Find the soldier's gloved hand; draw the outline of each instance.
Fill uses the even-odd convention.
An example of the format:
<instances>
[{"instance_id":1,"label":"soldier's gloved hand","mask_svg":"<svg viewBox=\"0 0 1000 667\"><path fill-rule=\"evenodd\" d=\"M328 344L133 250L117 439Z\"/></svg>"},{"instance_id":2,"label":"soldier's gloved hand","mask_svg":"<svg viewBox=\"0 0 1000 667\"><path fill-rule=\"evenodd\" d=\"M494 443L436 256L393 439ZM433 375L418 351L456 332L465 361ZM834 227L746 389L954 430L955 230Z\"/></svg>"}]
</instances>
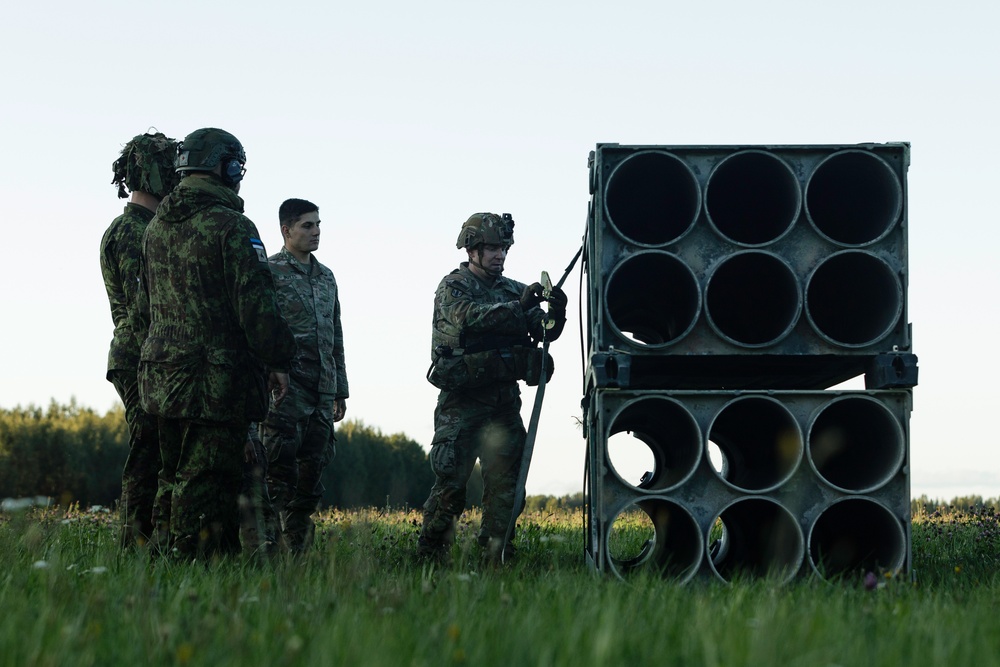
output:
<instances>
[{"instance_id":1,"label":"soldier's gloved hand","mask_svg":"<svg viewBox=\"0 0 1000 667\"><path fill-rule=\"evenodd\" d=\"M556 315L565 316L567 306L568 302L568 298L564 291L559 287L553 287L548 301L550 309L550 313Z\"/></svg>"},{"instance_id":2,"label":"soldier's gloved hand","mask_svg":"<svg viewBox=\"0 0 1000 667\"><path fill-rule=\"evenodd\" d=\"M525 287L519 299L522 310L526 311L539 305L543 301L542 292L542 287L540 283L536 282Z\"/></svg>"}]
</instances>

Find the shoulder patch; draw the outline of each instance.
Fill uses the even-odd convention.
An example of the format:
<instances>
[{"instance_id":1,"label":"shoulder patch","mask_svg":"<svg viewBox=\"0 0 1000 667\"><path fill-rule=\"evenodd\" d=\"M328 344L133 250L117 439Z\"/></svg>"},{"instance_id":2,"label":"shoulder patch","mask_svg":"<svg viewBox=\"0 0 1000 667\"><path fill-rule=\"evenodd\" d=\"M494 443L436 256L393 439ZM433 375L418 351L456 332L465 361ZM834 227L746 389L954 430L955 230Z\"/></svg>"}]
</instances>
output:
<instances>
[{"instance_id":1,"label":"shoulder patch","mask_svg":"<svg viewBox=\"0 0 1000 667\"><path fill-rule=\"evenodd\" d=\"M263 243L260 239L254 238L249 238L252 247L255 251L260 262L267 263L268 259Z\"/></svg>"},{"instance_id":2,"label":"shoulder patch","mask_svg":"<svg viewBox=\"0 0 1000 667\"><path fill-rule=\"evenodd\" d=\"M469 292L469 286L462 278L445 278L445 284L450 290L452 296L458 298Z\"/></svg>"}]
</instances>

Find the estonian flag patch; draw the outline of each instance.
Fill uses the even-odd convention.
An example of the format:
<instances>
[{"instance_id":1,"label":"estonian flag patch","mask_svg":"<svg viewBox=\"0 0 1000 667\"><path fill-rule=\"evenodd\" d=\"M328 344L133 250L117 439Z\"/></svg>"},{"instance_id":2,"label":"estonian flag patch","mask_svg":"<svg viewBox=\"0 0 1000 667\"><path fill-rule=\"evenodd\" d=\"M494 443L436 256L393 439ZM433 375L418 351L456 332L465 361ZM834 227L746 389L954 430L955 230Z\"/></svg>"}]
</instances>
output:
<instances>
[{"instance_id":1,"label":"estonian flag patch","mask_svg":"<svg viewBox=\"0 0 1000 667\"><path fill-rule=\"evenodd\" d=\"M251 245L256 252L259 261L266 263L268 260L264 246L261 240L255 238L251 238L250 241Z\"/></svg>"}]
</instances>

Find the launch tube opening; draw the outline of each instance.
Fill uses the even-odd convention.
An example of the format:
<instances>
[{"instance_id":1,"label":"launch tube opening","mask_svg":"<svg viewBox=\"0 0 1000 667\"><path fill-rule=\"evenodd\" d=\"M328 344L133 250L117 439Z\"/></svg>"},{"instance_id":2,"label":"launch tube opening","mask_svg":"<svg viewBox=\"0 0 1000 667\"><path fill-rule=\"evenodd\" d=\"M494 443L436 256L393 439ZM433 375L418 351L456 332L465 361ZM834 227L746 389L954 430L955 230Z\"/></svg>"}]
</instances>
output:
<instances>
[{"instance_id":1,"label":"launch tube opening","mask_svg":"<svg viewBox=\"0 0 1000 667\"><path fill-rule=\"evenodd\" d=\"M706 186L705 205L709 221L722 236L736 243L748 245L762 245L773 241L784 235L796 222L801 206L801 190L797 179L789 167L781 158L765 151L749 150L733 154L720 162L710 176Z\"/></svg>"},{"instance_id":2,"label":"launch tube opening","mask_svg":"<svg viewBox=\"0 0 1000 667\"><path fill-rule=\"evenodd\" d=\"M791 267L772 253L756 251L744 251L735 254L722 261L708 280L705 298L706 315L712 327L724 338L735 344L748 347L759 347L777 343L791 332L798 320L801 309L802 297L797 279Z\"/></svg>"},{"instance_id":3,"label":"launch tube opening","mask_svg":"<svg viewBox=\"0 0 1000 667\"><path fill-rule=\"evenodd\" d=\"M703 554L703 540L697 522L686 509L671 500L653 497L642 500L627 507L615 517L608 532L606 545L610 569L620 578L642 571L651 572L682 583L691 579L697 571Z\"/></svg>"},{"instance_id":4,"label":"launch tube opening","mask_svg":"<svg viewBox=\"0 0 1000 667\"><path fill-rule=\"evenodd\" d=\"M661 251L644 251L628 257L615 267L608 276L605 302L609 321L624 341L643 346L662 346L678 341L694 327L701 307L701 297L697 280L689 267L674 255Z\"/></svg>"},{"instance_id":5,"label":"launch tube opening","mask_svg":"<svg viewBox=\"0 0 1000 667\"><path fill-rule=\"evenodd\" d=\"M634 154L623 161L611 172L605 192L605 207L610 225L625 239L638 245L655 246L667 244L683 236L696 222L701 204L701 192L695 176L684 162L672 154L658 151L648 151Z\"/></svg>"},{"instance_id":6,"label":"launch tube opening","mask_svg":"<svg viewBox=\"0 0 1000 667\"><path fill-rule=\"evenodd\" d=\"M902 189L898 178L889 165L877 156L866 151L850 150L832 154L815 168L806 186L806 215L817 231L832 241L844 245L863 245L884 237L896 224L902 211Z\"/></svg>"}]
</instances>

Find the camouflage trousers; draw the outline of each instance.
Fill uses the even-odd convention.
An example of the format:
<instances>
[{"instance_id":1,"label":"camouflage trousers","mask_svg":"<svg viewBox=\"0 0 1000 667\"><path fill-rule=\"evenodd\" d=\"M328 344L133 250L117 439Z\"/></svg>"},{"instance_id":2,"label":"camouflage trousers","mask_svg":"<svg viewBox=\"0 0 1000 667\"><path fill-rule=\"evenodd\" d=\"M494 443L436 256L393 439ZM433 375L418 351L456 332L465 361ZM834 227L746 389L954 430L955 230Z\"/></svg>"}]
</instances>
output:
<instances>
[{"instance_id":1,"label":"camouflage trousers","mask_svg":"<svg viewBox=\"0 0 1000 667\"><path fill-rule=\"evenodd\" d=\"M240 514L240 539L243 551L267 555L275 546L279 529L276 516L267 487L268 455L258 434L258 425L255 421L249 426L242 472L242 480L238 503Z\"/></svg>"},{"instance_id":2,"label":"camouflage trousers","mask_svg":"<svg viewBox=\"0 0 1000 667\"><path fill-rule=\"evenodd\" d=\"M322 472L335 455L334 415L335 395L315 392L291 379L287 396L279 407L271 409L266 420L260 424L260 435L269 457L267 475L267 483L274 509L280 523L281 539L286 547L293 552L300 552L312 545L314 525L311 515L316 511L324 490L321 480Z\"/></svg>"},{"instance_id":3,"label":"camouflage trousers","mask_svg":"<svg viewBox=\"0 0 1000 667\"><path fill-rule=\"evenodd\" d=\"M110 373L110 379L124 405L126 422L129 435L129 453L122 472L122 491L120 504L121 520L120 544L122 548L142 546L151 540L153 535L153 507L157 491L157 479L160 468L160 451L156 418L143 410L140 401L136 373L121 370Z\"/></svg>"},{"instance_id":4,"label":"camouflage trousers","mask_svg":"<svg viewBox=\"0 0 1000 667\"><path fill-rule=\"evenodd\" d=\"M484 547L499 540L501 545L512 517L520 514L524 507L514 508L515 491L526 434L520 414L521 401L519 397L500 406L490 406L462 396L457 392L441 392L435 412L435 432L429 459L436 479L423 509L423 522L420 537L420 551L427 554L444 551L454 539L455 521L465 508L467 483L479 458L483 479L483 504L479 543Z\"/></svg>"},{"instance_id":5,"label":"camouflage trousers","mask_svg":"<svg viewBox=\"0 0 1000 667\"><path fill-rule=\"evenodd\" d=\"M170 419L160 418L158 422L160 437L162 461L154 518L159 548L184 559L231 554L239 551L239 517L237 501L241 483L247 423L208 422L200 420Z\"/></svg>"}]
</instances>

